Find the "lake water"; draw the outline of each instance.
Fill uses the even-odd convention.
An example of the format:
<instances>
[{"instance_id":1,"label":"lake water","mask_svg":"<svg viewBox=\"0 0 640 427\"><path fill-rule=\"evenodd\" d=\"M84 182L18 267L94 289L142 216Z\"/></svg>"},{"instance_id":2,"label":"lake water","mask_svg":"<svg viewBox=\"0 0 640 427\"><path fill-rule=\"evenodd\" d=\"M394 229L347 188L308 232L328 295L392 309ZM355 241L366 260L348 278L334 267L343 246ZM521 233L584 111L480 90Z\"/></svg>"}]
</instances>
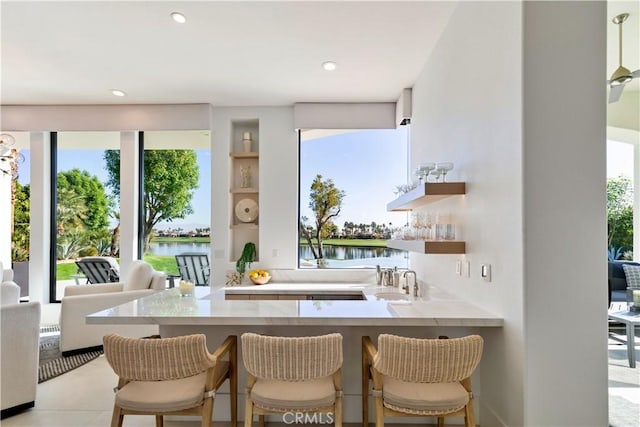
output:
<instances>
[{"instance_id":1,"label":"lake water","mask_svg":"<svg viewBox=\"0 0 640 427\"><path fill-rule=\"evenodd\" d=\"M395 266L404 268L408 268L408 253L405 251L388 248L354 247L350 246L324 246L324 250L328 268L372 268L379 265L386 268ZM151 243L149 248L148 253L153 255L170 256L185 252L200 252L209 253L210 249L210 243ZM301 246L299 252L299 256L301 260L301 267L315 267L315 261L311 252L308 246ZM304 262L304 260L309 260L309 262Z\"/></svg>"}]
</instances>

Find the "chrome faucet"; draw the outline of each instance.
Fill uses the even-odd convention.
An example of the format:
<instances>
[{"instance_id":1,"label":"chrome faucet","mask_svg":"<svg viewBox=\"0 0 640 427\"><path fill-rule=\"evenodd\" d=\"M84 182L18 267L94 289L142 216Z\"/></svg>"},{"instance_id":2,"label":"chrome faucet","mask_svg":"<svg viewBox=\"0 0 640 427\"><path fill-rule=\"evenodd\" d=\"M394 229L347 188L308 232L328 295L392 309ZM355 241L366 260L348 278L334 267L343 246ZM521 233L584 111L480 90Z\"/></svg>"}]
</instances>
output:
<instances>
[{"instance_id":1,"label":"chrome faucet","mask_svg":"<svg viewBox=\"0 0 640 427\"><path fill-rule=\"evenodd\" d=\"M414 289L414 297L418 297L418 285L417 281L416 272L412 270L408 270L404 271L403 276L405 279L405 285L403 289L404 289L406 294L408 295L409 293L409 282L407 278L407 274L409 274L413 275Z\"/></svg>"}]
</instances>

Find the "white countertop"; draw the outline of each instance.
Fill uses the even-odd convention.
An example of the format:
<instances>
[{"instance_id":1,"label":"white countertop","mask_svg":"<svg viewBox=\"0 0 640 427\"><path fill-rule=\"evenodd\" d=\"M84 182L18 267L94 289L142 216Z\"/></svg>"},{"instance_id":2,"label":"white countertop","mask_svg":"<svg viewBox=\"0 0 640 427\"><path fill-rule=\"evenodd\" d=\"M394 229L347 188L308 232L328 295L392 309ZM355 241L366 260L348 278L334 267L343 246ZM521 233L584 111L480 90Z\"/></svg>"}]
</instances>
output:
<instances>
[{"instance_id":1,"label":"white countertop","mask_svg":"<svg viewBox=\"0 0 640 427\"><path fill-rule=\"evenodd\" d=\"M499 327L503 326L503 319L470 303L452 296L436 288L429 287L425 295L417 298L403 294L400 289L391 287L380 287L359 283L329 284L307 283L282 283L254 286L237 286L211 290L207 287L196 287L194 297L181 297L177 288L169 289L87 316L87 324L148 324L171 325L331 325L354 326L466 326ZM363 292L366 300L225 300L225 291L237 294L258 293L267 294L279 293L302 294L334 294Z\"/></svg>"}]
</instances>

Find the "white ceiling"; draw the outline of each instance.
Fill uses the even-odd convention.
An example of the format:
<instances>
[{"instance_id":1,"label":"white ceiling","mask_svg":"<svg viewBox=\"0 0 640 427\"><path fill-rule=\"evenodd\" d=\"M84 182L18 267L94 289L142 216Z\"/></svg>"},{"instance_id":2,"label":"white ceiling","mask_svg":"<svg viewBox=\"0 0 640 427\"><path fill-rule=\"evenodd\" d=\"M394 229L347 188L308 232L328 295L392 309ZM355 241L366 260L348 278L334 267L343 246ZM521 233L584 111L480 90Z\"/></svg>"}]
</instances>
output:
<instances>
[{"instance_id":1,"label":"white ceiling","mask_svg":"<svg viewBox=\"0 0 640 427\"><path fill-rule=\"evenodd\" d=\"M313 2L301 1L279 2L209 1L187 2L148 1L126 2L13 2L1 1L1 104L26 104L210 103L214 105L289 105L295 102L360 102L395 101L404 87L411 87L456 6L456 2ZM624 65L633 70L640 68L640 1L609 1L608 13L608 59L606 80L617 66L617 27L609 20L619 12L632 14L624 27ZM180 25L170 19L169 14L177 9L187 15L187 23ZM332 73L322 70L320 64L327 60L337 61L338 69ZM123 89L128 95L124 98L115 97L108 91L114 88ZM640 83L637 78L626 90L638 90Z\"/></svg>"},{"instance_id":2,"label":"white ceiling","mask_svg":"<svg viewBox=\"0 0 640 427\"><path fill-rule=\"evenodd\" d=\"M2 104L209 103L216 105L289 105L295 102L395 101L403 88L412 86L455 7L455 2L159 2L2 2ZM168 15L176 10L186 14L187 24L177 24ZM335 60L339 68L333 72L323 71L321 62ZM129 95L118 99L109 93L112 88L122 89Z\"/></svg>"}]
</instances>

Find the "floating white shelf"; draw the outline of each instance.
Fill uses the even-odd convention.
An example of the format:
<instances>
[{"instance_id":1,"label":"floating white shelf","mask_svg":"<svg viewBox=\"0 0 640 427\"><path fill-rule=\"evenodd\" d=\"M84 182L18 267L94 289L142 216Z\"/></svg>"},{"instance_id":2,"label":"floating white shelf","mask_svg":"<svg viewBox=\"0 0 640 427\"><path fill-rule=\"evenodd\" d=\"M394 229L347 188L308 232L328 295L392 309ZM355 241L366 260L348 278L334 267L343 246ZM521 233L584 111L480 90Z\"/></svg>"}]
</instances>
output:
<instances>
[{"instance_id":1,"label":"floating white shelf","mask_svg":"<svg viewBox=\"0 0 640 427\"><path fill-rule=\"evenodd\" d=\"M466 243L463 241L434 241L412 240L387 240L387 246L391 248L426 254L464 254L466 250Z\"/></svg>"},{"instance_id":2,"label":"floating white shelf","mask_svg":"<svg viewBox=\"0 0 640 427\"><path fill-rule=\"evenodd\" d=\"M239 159L246 158L258 158L259 156L258 152L231 152L230 155L231 158Z\"/></svg>"},{"instance_id":3,"label":"floating white shelf","mask_svg":"<svg viewBox=\"0 0 640 427\"><path fill-rule=\"evenodd\" d=\"M232 188L230 191L230 193L235 194L241 194L254 193L258 193L258 189L257 189L253 187L248 187L246 188Z\"/></svg>"},{"instance_id":4,"label":"floating white shelf","mask_svg":"<svg viewBox=\"0 0 640 427\"><path fill-rule=\"evenodd\" d=\"M387 204L387 211L407 211L423 205L455 195L462 195L466 194L466 182L443 182L441 183L424 183L419 185L414 189L404 194Z\"/></svg>"},{"instance_id":5,"label":"floating white shelf","mask_svg":"<svg viewBox=\"0 0 640 427\"><path fill-rule=\"evenodd\" d=\"M233 224L229 227L232 229L239 230L243 229L248 230L257 230L258 228L258 224L252 223L241 223L239 224Z\"/></svg>"}]
</instances>

